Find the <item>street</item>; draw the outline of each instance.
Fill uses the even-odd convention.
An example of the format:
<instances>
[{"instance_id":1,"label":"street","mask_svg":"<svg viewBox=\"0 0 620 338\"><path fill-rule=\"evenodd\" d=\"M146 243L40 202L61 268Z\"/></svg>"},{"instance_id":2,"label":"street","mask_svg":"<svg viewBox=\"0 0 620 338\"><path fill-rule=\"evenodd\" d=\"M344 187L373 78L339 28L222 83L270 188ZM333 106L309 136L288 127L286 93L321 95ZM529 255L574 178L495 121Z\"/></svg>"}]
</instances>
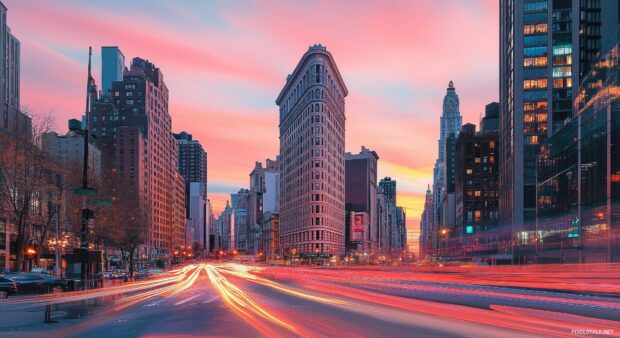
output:
<instances>
[{"instance_id":1,"label":"street","mask_svg":"<svg viewBox=\"0 0 620 338\"><path fill-rule=\"evenodd\" d=\"M581 331L616 336L620 335L620 274L616 266L549 266L537 272L535 267L437 268L397 267L270 267L229 263L225 264L193 264L153 279L97 290L34 296L16 296L0 301L0 337L172 337L176 336L283 337L449 337L466 336L487 337L570 336ZM50 304L59 323L44 324L42 311L45 304ZM553 284L544 287L545 282L554 280Z\"/></svg>"}]
</instances>

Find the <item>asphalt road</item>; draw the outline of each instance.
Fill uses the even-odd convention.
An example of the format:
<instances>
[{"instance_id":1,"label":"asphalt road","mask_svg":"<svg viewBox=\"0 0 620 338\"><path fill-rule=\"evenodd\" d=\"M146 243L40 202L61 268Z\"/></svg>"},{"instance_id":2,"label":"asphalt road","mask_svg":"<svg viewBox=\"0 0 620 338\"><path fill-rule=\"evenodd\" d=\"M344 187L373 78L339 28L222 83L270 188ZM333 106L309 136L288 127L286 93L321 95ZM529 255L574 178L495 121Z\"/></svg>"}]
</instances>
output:
<instances>
[{"instance_id":1,"label":"asphalt road","mask_svg":"<svg viewBox=\"0 0 620 338\"><path fill-rule=\"evenodd\" d=\"M188 336L257 337L503 337L571 336L577 330L604 330L605 335L620 336L620 298L536 290L443 281L440 274L434 282L414 274L386 279L386 271L368 273L351 270L336 270L276 268L266 269L231 264L227 265L197 265L174 276L135 286L131 293L98 292L72 295L79 302L63 303L70 295L57 298L28 297L21 300L17 296L10 302L0 303L0 337L184 337ZM36 318L45 302L58 303L59 316L79 304L89 303L83 317L75 319L63 318L56 324L43 324ZM18 319L34 316L33 324Z\"/></svg>"}]
</instances>

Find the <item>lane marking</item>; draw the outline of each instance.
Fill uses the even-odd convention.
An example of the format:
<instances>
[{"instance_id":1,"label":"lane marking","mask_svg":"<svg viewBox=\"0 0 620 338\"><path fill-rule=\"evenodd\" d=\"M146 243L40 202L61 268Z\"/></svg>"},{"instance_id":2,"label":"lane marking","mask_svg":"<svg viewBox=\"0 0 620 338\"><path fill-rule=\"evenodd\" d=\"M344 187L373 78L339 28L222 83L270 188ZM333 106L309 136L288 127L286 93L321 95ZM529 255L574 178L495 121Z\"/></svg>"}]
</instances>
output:
<instances>
[{"instance_id":1,"label":"lane marking","mask_svg":"<svg viewBox=\"0 0 620 338\"><path fill-rule=\"evenodd\" d=\"M200 293L178 302L173 305L175 306L180 305L190 301L194 299L203 295L205 293Z\"/></svg>"},{"instance_id":2,"label":"lane marking","mask_svg":"<svg viewBox=\"0 0 620 338\"><path fill-rule=\"evenodd\" d=\"M220 297L216 295L216 296L213 297L209 299L202 302L202 304L207 304L212 302L219 298Z\"/></svg>"},{"instance_id":3,"label":"lane marking","mask_svg":"<svg viewBox=\"0 0 620 338\"><path fill-rule=\"evenodd\" d=\"M151 303L144 305L146 307L150 307L159 305L161 303L167 301L165 300L159 300L155 301Z\"/></svg>"}]
</instances>

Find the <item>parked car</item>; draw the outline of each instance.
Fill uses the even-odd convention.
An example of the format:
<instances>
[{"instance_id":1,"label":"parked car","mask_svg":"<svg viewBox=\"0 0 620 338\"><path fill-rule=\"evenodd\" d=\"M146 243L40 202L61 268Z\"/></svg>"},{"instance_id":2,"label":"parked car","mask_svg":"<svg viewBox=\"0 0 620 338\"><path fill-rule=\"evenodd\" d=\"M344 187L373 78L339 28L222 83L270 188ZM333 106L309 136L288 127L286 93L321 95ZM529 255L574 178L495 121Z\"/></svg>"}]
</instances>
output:
<instances>
[{"instance_id":1,"label":"parked car","mask_svg":"<svg viewBox=\"0 0 620 338\"><path fill-rule=\"evenodd\" d=\"M0 277L0 299L4 299L8 297L9 295L13 295L17 293L17 284L16 282L6 278L2 277Z\"/></svg>"},{"instance_id":2,"label":"parked car","mask_svg":"<svg viewBox=\"0 0 620 338\"><path fill-rule=\"evenodd\" d=\"M44 274L22 273L8 274L6 278L16 282L19 293L53 293L65 291L67 287L67 281L52 276Z\"/></svg>"},{"instance_id":3,"label":"parked car","mask_svg":"<svg viewBox=\"0 0 620 338\"><path fill-rule=\"evenodd\" d=\"M31 273L42 274L46 274L47 272L48 271L44 268L40 267L35 267L31 269Z\"/></svg>"}]
</instances>

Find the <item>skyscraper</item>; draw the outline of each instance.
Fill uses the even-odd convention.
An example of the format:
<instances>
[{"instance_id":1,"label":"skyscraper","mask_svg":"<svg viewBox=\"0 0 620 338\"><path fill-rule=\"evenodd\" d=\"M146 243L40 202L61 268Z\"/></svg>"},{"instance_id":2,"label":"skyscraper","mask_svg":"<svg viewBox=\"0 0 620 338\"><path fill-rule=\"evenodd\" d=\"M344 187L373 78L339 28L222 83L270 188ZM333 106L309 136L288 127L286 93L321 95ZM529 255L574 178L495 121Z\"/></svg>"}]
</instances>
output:
<instances>
[{"instance_id":1,"label":"skyscraper","mask_svg":"<svg viewBox=\"0 0 620 338\"><path fill-rule=\"evenodd\" d=\"M609 43L602 38L608 32L616 32L618 24L618 1L547 0L543 1L511 0L500 0L500 126L499 130L500 160L500 217L503 223L515 225L514 232L531 231L534 224L536 212L536 159L541 143L573 116L573 85L577 85L600 49Z\"/></svg>"},{"instance_id":2,"label":"skyscraper","mask_svg":"<svg viewBox=\"0 0 620 338\"><path fill-rule=\"evenodd\" d=\"M102 94L106 96L111 95L112 85L114 81L123 81L123 73L125 66L125 58L123 54L117 46L105 46L101 48L102 54L102 68L101 72Z\"/></svg>"},{"instance_id":3,"label":"skyscraper","mask_svg":"<svg viewBox=\"0 0 620 338\"><path fill-rule=\"evenodd\" d=\"M153 64L141 58L133 58L130 70L124 70L122 81L113 81L111 95L105 95L95 100L88 122L90 131L95 135L94 142L102 152L103 175L131 190L150 218L146 244L140 252L152 258L167 259L175 246L184 244L185 209L183 177L178 173L178 146L172 135L171 128L171 119L168 109L168 89L163 79L163 72Z\"/></svg>"},{"instance_id":4,"label":"skyscraper","mask_svg":"<svg viewBox=\"0 0 620 338\"><path fill-rule=\"evenodd\" d=\"M393 181L391 177L386 177L382 179L381 179L378 185L382 187L382 193L383 193L385 197L387 202L391 203L392 205L396 205L396 182L394 179Z\"/></svg>"},{"instance_id":5,"label":"skyscraper","mask_svg":"<svg viewBox=\"0 0 620 338\"><path fill-rule=\"evenodd\" d=\"M431 248L431 228L433 221L432 216L433 218L433 201L432 192L429 184L426 192L423 212L421 216L420 227L420 244L419 257L422 258L426 257L427 254Z\"/></svg>"},{"instance_id":6,"label":"skyscraper","mask_svg":"<svg viewBox=\"0 0 620 338\"><path fill-rule=\"evenodd\" d=\"M0 105L0 131L3 130L16 133L30 133L31 129L31 119L20 111L20 41L12 34L10 29L7 24L7 9L1 1L0 4Z\"/></svg>"},{"instance_id":7,"label":"skyscraper","mask_svg":"<svg viewBox=\"0 0 620 338\"><path fill-rule=\"evenodd\" d=\"M292 74L287 77L286 83L276 100L280 113L281 196L280 227L281 245L285 252L312 253L318 251L323 253L340 254L344 252L345 232L345 190L344 153L345 131L345 101L348 91L332 56L323 45L313 45L302 57Z\"/></svg>"},{"instance_id":8,"label":"skyscraper","mask_svg":"<svg viewBox=\"0 0 620 338\"><path fill-rule=\"evenodd\" d=\"M183 131L173 135L179 147L179 172L184 178L186 182L203 182L205 191L207 191L207 153L199 141L193 139L192 135Z\"/></svg>"},{"instance_id":9,"label":"skyscraper","mask_svg":"<svg viewBox=\"0 0 620 338\"><path fill-rule=\"evenodd\" d=\"M193 140L192 135L184 131L177 134L173 134L178 146L178 161L179 165L178 170L184 180L186 202L186 209L187 225L193 228L194 237L193 241L201 244L204 249L209 250L208 242L209 234L209 227L208 218L206 213L207 207L207 154L198 140Z\"/></svg>"},{"instance_id":10,"label":"skyscraper","mask_svg":"<svg viewBox=\"0 0 620 338\"><path fill-rule=\"evenodd\" d=\"M444 214L444 199L446 204L453 205L453 194L448 199L446 188L446 169L452 177L453 173L452 167L447 168L447 159L452 165L453 159L454 140L460 131L462 126L462 117L460 113L459 103L459 98L454 87L454 83L450 81L444 97L442 109L442 115L440 118L440 137L438 141L438 157L434 168L433 187L433 223L431 227L431 233L435 233L431 237L432 242L430 246L436 246L436 240L439 227L447 225L445 221L453 221L453 216L448 220L444 219L449 215L454 215L448 209ZM452 134L452 138L450 142L449 152L446 151L446 146L448 139ZM450 176L449 182L453 181Z\"/></svg>"}]
</instances>

